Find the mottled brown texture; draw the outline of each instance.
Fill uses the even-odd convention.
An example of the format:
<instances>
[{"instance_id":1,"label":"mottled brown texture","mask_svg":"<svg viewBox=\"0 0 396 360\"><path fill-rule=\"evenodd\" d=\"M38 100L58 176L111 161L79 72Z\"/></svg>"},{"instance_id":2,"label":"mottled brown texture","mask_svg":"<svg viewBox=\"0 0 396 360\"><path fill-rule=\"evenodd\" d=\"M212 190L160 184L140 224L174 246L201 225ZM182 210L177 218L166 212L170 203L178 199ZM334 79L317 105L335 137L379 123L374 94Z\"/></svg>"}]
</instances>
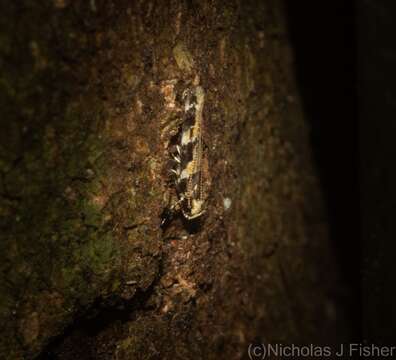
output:
<instances>
[{"instance_id":1,"label":"mottled brown texture","mask_svg":"<svg viewBox=\"0 0 396 360\"><path fill-rule=\"evenodd\" d=\"M2 112L0 142L1 250L0 353L7 359L32 358L43 350L62 359L196 359L241 358L252 341L335 343L337 327L344 326L335 298L337 270L327 236L327 227L316 176L312 168L306 126L294 82L292 62L280 1L114 1L64 1L20 5L9 3L1 20L0 52L1 56L0 101ZM201 222L193 226L176 217L163 232L160 217L174 193L167 174L168 146L179 120L182 90L198 79L205 92L203 139L207 150L211 183L207 211ZM107 313L105 324L92 329ZM232 204L227 211L224 206L225 199ZM58 335L58 340L45 348Z\"/></svg>"}]
</instances>

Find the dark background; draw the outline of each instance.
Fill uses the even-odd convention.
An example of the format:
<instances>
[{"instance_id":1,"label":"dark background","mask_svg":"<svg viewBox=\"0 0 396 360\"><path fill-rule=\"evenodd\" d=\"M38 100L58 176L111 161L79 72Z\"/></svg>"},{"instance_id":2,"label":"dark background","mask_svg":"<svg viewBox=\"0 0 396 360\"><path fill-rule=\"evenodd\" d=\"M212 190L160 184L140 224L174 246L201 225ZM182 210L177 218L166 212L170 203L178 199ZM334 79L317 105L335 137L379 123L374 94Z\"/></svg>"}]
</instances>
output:
<instances>
[{"instance_id":1,"label":"dark background","mask_svg":"<svg viewBox=\"0 0 396 360\"><path fill-rule=\"evenodd\" d=\"M358 46L358 91L359 119L361 206L361 230L363 242L362 273L364 335L368 340L381 344L396 344L396 313L395 309L396 297L395 279L396 271L396 223L395 219L396 195L394 188L396 181L395 161L396 157L396 123L395 119L396 99L396 66L396 49L395 45L396 25L396 3L391 1L366 1L357 2Z\"/></svg>"},{"instance_id":2,"label":"dark background","mask_svg":"<svg viewBox=\"0 0 396 360\"><path fill-rule=\"evenodd\" d=\"M363 342L387 345L396 345L396 288L395 284L396 266L396 193L394 189L396 182L396 121L395 117L396 103L396 3L391 1L362 0L357 2L349 1L291 1L286 1L290 34L296 57L297 78L306 114L311 126L311 138L316 163L326 200L333 242L339 259L343 275L351 292L348 298L350 320L354 326L354 338Z\"/></svg>"},{"instance_id":3,"label":"dark background","mask_svg":"<svg viewBox=\"0 0 396 360\"><path fill-rule=\"evenodd\" d=\"M288 25L295 57L297 82L302 99L305 113L311 128L311 139L314 158L325 198L330 225L331 237L339 260L342 276L347 285L348 291L339 300L346 303L348 320L352 323L354 340L359 342L362 338L361 263L361 246L359 206L358 147L358 111L356 89L357 80L356 43L356 25L357 13L353 1L291 1L286 1Z\"/></svg>"}]
</instances>

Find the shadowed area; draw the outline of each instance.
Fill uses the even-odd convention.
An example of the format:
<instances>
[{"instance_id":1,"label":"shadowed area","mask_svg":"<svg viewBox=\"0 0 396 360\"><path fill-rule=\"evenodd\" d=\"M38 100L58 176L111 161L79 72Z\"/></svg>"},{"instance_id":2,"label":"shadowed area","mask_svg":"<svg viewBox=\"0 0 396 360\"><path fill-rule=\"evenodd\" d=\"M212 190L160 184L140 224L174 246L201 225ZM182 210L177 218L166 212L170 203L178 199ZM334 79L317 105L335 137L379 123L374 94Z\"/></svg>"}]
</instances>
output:
<instances>
[{"instance_id":1,"label":"shadowed area","mask_svg":"<svg viewBox=\"0 0 396 360\"><path fill-rule=\"evenodd\" d=\"M348 287L340 290L339 297L348 304L348 313L349 321L354 324L354 340L361 339L361 295L360 278L361 256L358 171L358 135L356 87L357 83L356 70L356 51L355 8L353 2L343 1L320 2L304 1L286 1L289 31L294 52L297 82L306 118L310 126L310 137L316 169L320 177L321 186L324 194L332 241L342 270L342 275Z\"/></svg>"}]
</instances>

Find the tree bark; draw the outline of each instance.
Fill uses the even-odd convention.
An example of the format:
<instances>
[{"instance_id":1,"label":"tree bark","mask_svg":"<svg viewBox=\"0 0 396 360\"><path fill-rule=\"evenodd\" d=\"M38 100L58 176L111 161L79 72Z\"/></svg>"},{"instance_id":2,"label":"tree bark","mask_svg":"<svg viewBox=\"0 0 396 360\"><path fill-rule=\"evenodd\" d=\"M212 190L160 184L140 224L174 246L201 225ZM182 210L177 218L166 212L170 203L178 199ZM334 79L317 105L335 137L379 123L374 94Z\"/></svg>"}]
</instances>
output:
<instances>
[{"instance_id":1,"label":"tree bark","mask_svg":"<svg viewBox=\"0 0 396 360\"><path fill-rule=\"evenodd\" d=\"M2 116L0 172L1 277L0 282L0 353L7 359L56 356L60 359L172 359L244 358L251 342L316 343L336 343L348 332L337 299L337 266L328 237L327 223L317 178L313 169L306 125L294 79L293 63L281 1L83 1L56 0L49 2L8 2L1 19L0 52L1 56L0 97ZM194 227L177 215L162 229L161 216L174 192L167 167L170 157L167 146L180 117L182 91L198 82L205 92L203 139L208 163L208 204L206 212Z\"/></svg>"}]
</instances>

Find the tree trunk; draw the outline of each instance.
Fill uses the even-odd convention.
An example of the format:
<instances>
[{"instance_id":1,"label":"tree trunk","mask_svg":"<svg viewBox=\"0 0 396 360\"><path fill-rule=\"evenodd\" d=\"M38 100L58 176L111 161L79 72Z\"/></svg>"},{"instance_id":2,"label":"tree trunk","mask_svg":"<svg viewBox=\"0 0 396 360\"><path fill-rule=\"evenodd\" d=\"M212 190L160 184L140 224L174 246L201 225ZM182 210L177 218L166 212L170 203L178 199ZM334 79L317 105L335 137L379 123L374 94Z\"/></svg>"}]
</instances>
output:
<instances>
[{"instance_id":1,"label":"tree trunk","mask_svg":"<svg viewBox=\"0 0 396 360\"><path fill-rule=\"evenodd\" d=\"M194 359L245 358L249 343L337 343L348 331L337 300L337 266L328 236L327 222L316 174L313 170L306 123L296 88L282 2L275 0L257 2L212 0L194 1L80 1L56 0L49 2L9 2L2 11L0 46L1 61L0 90L1 113L0 204L1 247L0 352L7 359L53 358L64 359ZM161 224L163 212L174 202L175 190L169 174L170 142L181 125L183 108L183 91L199 84L204 91L203 126L204 155L208 165L204 181L208 197L206 211L198 221L187 221L179 211Z\"/></svg>"}]
</instances>

